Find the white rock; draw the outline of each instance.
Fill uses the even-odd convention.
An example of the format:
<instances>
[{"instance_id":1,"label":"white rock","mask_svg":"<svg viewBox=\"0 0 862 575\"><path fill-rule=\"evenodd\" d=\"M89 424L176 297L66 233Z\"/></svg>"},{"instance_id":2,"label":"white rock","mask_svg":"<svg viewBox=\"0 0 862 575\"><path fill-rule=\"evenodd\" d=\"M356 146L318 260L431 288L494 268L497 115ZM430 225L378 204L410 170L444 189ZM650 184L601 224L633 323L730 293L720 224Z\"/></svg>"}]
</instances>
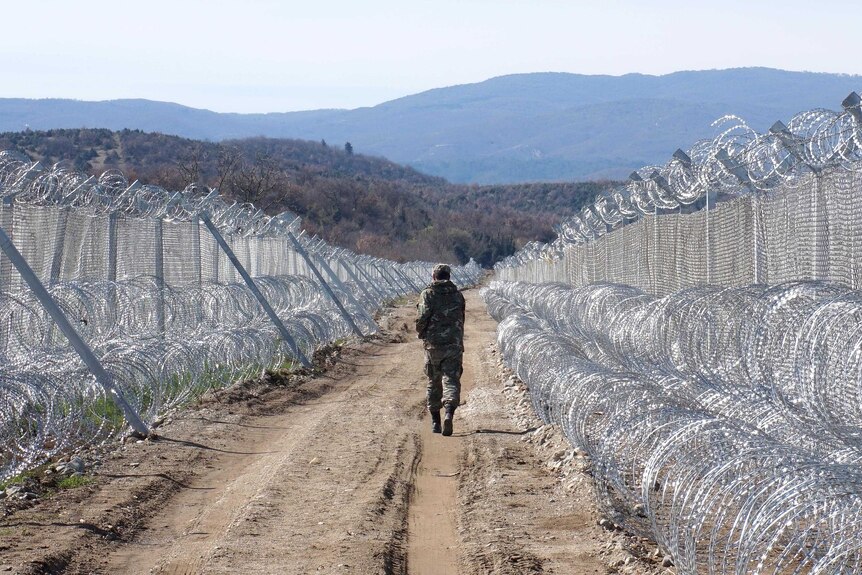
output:
<instances>
[{"instance_id":1,"label":"white rock","mask_svg":"<svg viewBox=\"0 0 862 575\"><path fill-rule=\"evenodd\" d=\"M77 456L71 458L68 464L66 464L67 469L74 473L83 473L85 469L85 465L84 460Z\"/></svg>"}]
</instances>

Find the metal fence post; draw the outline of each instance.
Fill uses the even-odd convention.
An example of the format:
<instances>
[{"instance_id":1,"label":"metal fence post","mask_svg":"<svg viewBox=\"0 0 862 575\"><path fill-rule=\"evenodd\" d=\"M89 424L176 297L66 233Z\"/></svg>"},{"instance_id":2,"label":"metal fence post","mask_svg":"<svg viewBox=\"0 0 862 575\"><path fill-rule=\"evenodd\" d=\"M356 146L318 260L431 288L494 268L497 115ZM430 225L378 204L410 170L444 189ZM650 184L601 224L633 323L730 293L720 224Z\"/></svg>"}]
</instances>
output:
<instances>
[{"instance_id":1,"label":"metal fence post","mask_svg":"<svg viewBox=\"0 0 862 575\"><path fill-rule=\"evenodd\" d=\"M104 368L89 346L80 336L29 265L14 245L4 229L0 228L0 248L6 256L12 263L28 286L82 359L87 367L94 376L98 382L122 411L127 421L137 433L144 435L149 435L149 429L129 403L125 399L120 389L116 387L112 377Z\"/></svg>"},{"instance_id":2,"label":"metal fence post","mask_svg":"<svg viewBox=\"0 0 862 575\"><path fill-rule=\"evenodd\" d=\"M354 260L350 260L355 263L356 269L367 281L370 286L374 289L381 301L386 300L386 293L382 290L380 288L378 284L380 282L375 281L369 274L362 263L357 260L365 258L357 258Z\"/></svg>"},{"instance_id":3,"label":"metal fence post","mask_svg":"<svg viewBox=\"0 0 862 575\"><path fill-rule=\"evenodd\" d=\"M162 336L166 333L165 300L164 260L164 241L163 237L164 229L163 220L159 217L155 223L155 276L157 284L158 296L156 313L157 323L159 332Z\"/></svg>"},{"instance_id":4,"label":"metal fence post","mask_svg":"<svg viewBox=\"0 0 862 575\"><path fill-rule=\"evenodd\" d=\"M364 294L369 305L374 306L375 304L375 300L364 284L364 283L360 281L350 266L343 263L344 260L351 261L346 256L342 255L341 258L342 267L352 280Z\"/></svg>"},{"instance_id":5,"label":"metal fence post","mask_svg":"<svg viewBox=\"0 0 862 575\"><path fill-rule=\"evenodd\" d=\"M751 195L751 203L753 210L754 246L754 275L753 280L754 284L760 284L764 283L762 248L760 238L761 215L760 196L757 191L753 191Z\"/></svg>"},{"instance_id":6,"label":"metal fence post","mask_svg":"<svg viewBox=\"0 0 862 575\"><path fill-rule=\"evenodd\" d=\"M290 231L286 231L287 235L297 251L303 258L310 269L320 283L325 292L330 298L336 306L355 334L361 338L365 336L355 323L350 315L336 296L313 263L310 256L302 246L296 237Z\"/></svg>"},{"instance_id":7,"label":"metal fence post","mask_svg":"<svg viewBox=\"0 0 862 575\"><path fill-rule=\"evenodd\" d=\"M394 274L404 280L404 283L407 287L409 292L411 289L418 294L421 290L400 270L396 264L392 266L393 275Z\"/></svg>"},{"instance_id":8,"label":"metal fence post","mask_svg":"<svg viewBox=\"0 0 862 575\"><path fill-rule=\"evenodd\" d=\"M0 292L7 293L11 290L12 284L12 272L13 266L8 257L0 257ZM2 209L0 209L0 226L4 229L11 229L13 222L13 209L14 201L12 196L4 195L2 203Z\"/></svg>"},{"instance_id":9,"label":"metal fence post","mask_svg":"<svg viewBox=\"0 0 862 575\"><path fill-rule=\"evenodd\" d=\"M416 293L422 292L420 288L414 284L412 280L397 267L393 266L394 271L402 277L410 288Z\"/></svg>"},{"instance_id":10,"label":"metal fence post","mask_svg":"<svg viewBox=\"0 0 862 575\"><path fill-rule=\"evenodd\" d=\"M376 268L383 278L384 276L390 284L399 287L397 288L405 291L409 293L410 289L408 285L405 290L405 285L400 282L397 278L389 274L385 267L378 266L376 262L372 265Z\"/></svg>"},{"instance_id":11,"label":"metal fence post","mask_svg":"<svg viewBox=\"0 0 862 575\"><path fill-rule=\"evenodd\" d=\"M320 265L328 275L330 279L351 301L356 307L364 312L369 319L373 322L373 318L370 317L364 307L360 305L357 299L349 291L338 276L331 267L324 256L315 252L314 254ZM361 289L361 284L356 283ZM360 336L364 336L362 335L360 329Z\"/></svg>"},{"instance_id":12,"label":"metal fence post","mask_svg":"<svg viewBox=\"0 0 862 575\"><path fill-rule=\"evenodd\" d=\"M279 331L283 339L290 349L306 368L310 368L312 364L299 348L281 320L263 295L221 234L212 222L207 214L200 214L200 218L240 275L269 318Z\"/></svg>"},{"instance_id":13,"label":"metal fence post","mask_svg":"<svg viewBox=\"0 0 862 575\"><path fill-rule=\"evenodd\" d=\"M107 280L110 282L117 282L118 253L118 217L117 212L111 212L108 219L108 259Z\"/></svg>"},{"instance_id":14,"label":"metal fence post","mask_svg":"<svg viewBox=\"0 0 862 575\"><path fill-rule=\"evenodd\" d=\"M54 248L52 256L52 261L48 284L52 286L59 282L62 267L62 263L67 225L69 212L69 208L65 207L59 209L57 216L57 222L55 230L54 243ZM52 322L47 326L46 335L46 342L53 342L56 323Z\"/></svg>"},{"instance_id":15,"label":"metal fence post","mask_svg":"<svg viewBox=\"0 0 862 575\"><path fill-rule=\"evenodd\" d=\"M814 170L814 188L812 196L812 210L815 223L814 227L812 269L814 280L825 280L830 279L829 268L829 246L828 239L829 229L828 214L826 198L820 198L821 194L826 195L826 191L822 185L822 174Z\"/></svg>"},{"instance_id":16,"label":"metal fence post","mask_svg":"<svg viewBox=\"0 0 862 575\"><path fill-rule=\"evenodd\" d=\"M705 218L706 219L705 230L706 270L706 275L707 285L711 285L712 281L712 255L710 247L710 192L707 188L706 195Z\"/></svg>"}]
</instances>

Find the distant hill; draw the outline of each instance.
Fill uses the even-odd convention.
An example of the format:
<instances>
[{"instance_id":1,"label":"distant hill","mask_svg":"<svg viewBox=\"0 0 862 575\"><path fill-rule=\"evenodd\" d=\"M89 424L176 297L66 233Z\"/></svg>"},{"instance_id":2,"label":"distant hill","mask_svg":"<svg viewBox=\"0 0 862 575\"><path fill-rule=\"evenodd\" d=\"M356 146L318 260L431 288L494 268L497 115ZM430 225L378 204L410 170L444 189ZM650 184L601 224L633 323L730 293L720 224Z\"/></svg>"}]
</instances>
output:
<instances>
[{"instance_id":1,"label":"distant hill","mask_svg":"<svg viewBox=\"0 0 862 575\"><path fill-rule=\"evenodd\" d=\"M611 183L546 183L485 186L456 185L380 158L366 156L319 142L263 138L206 142L137 130L59 129L60 130L0 133L0 150L15 150L47 165L64 162L86 173L97 174L116 168L129 178L175 190L196 182L218 188L223 195L240 202L251 202L273 215L287 209L303 217L303 226L310 234L318 234L331 243L364 253L397 260L431 260L466 263L471 257L487 268L532 240L549 241L554 236L552 226L584 205Z\"/></svg>"},{"instance_id":2,"label":"distant hill","mask_svg":"<svg viewBox=\"0 0 862 575\"><path fill-rule=\"evenodd\" d=\"M222 114L166 103L141 100L95 101L0 99L0 131L42 130L61 128L100 127L118 131L127 128L213 141L260 136L325 141L340 146L349 141L357 152L380 156L459 183L489 183L580 180L601 177L621 177L646 164L664 163L677 147L687 148L699 139L715 135L709 124L721 116L735 113L759 131L812 107L836 109L851 90L862 91L862 76L783 71L765 68L743 68L726 70L688 71L659 76L632 74L616 77L550 73L509 75L478 83L435 89L368 108L261 114Z\"/></svg>"}]
</instances>

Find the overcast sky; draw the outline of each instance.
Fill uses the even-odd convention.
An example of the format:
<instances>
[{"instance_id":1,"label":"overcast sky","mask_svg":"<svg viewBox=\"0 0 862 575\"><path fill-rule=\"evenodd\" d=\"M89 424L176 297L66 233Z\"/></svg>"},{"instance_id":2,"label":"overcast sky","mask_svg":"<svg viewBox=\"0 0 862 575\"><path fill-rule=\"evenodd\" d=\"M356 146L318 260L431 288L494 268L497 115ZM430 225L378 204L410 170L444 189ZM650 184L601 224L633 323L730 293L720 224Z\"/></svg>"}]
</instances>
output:
<instances>
[{"instance_id":1,"label":"overcast sky","mask_svg":"<svg viewBox=\"0 0 862 575\"><path fill-rule=\"evenodd\" d=\"M675 71L753 66L862 75L859 30L862 15L860 0L727 0L706 2L666 0L242 0L145 0L35 0L3 3L0 48L4 69L0 97L106 99L146 98L223 112L268 112L369 106L432 88L476 82L504 74L546 71L619 75L632 72L661 75Z\"/></svg>"}]
</instances>

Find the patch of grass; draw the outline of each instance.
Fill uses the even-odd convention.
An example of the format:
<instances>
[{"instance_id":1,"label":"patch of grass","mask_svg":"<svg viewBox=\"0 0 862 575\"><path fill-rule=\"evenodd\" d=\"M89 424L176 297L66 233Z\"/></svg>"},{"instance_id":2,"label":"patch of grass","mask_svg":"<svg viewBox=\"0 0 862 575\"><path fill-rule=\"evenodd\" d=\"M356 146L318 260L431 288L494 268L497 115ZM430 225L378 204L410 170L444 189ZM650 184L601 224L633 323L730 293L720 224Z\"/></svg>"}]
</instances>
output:
<instances>
[{"instance_id":1,"label":"patch of grass","mask_svg":"<svg viewBox=\"0 0 862 575\"><path fill-rule=\"evenodd\" d=\"M57 489L72 489L81 487L92 483L93 478L81 475L71 475L73 476L66 477L56 482Z\"/></svg>"},{"instance_id":2,"label":"patch of grass","mask_svg":"<svg viewBox=\"0 0 862 575\"><path fill-rule=\"evenodd\" d=\"M45 466L41 466L37 468L23 472L4 481L0 481L0 490L4 490L8 487L14 485L23 485L29 480L38 478L45 468Z\"/></svg>"},{"instance_id":3,"label":"patch of grass","mask_svg":"<svg viewBox=\"0 0 862 575\"><path fill-rule=\"evenodd\" d=\"M121 428L125 422L125 417L122 411L114 402L110 397L100 396L93 401L88 407L86 416L94 425L99 426L104 423L110 427L116 429Z\"/></svg>"}]
</instances>

